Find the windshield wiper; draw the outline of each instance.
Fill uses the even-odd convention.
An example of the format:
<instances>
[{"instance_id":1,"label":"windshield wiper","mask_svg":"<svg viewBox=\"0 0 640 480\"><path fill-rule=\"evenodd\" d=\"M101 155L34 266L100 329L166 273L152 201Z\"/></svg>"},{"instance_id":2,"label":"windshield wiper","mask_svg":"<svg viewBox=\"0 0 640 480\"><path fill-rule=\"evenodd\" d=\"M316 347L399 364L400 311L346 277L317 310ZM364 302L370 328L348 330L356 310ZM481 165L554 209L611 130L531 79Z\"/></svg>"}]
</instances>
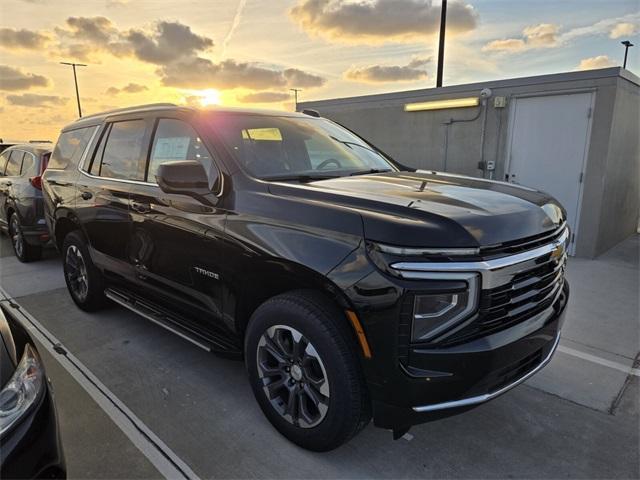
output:
<instances>
[{"instance_id":1,"label":"windshield wiper","mask_svg":"<svg viewBox=\"0 0 640 480\"><path fill-rule=\"evenodd\" d=\"M330 135L329 137L333 140L346 146L352 149L353 146L356 146L371 152L381 157L380 153L373 149L367 146L354 142L343 140L341 140L335 137Z\"/></svg>"},{"instance_id":2,"label":"windshield wiper","mask_svg":"<svg viewBox=\"0 0 640 480\"><path fill-rule=\"evenodd\" d=\"M339 175L324 175L292 174L290 175L283 175L263 177L262 179L266 181L297 181L301 183L306 183L310 182L335 178L339 178Z\"/></svg>"},{"instance_id":3,"label":"windshield wiper","mask_svg":"<svg viewBox=\"0 0 640 480\"><path fill-rule=\"evenodd\" d=\"M380 169L370 168L372 169L358 171L351 173L350 176L364 175L369 174L383 173L393 171L390 169Z\"/></svg>"}]
</instances>

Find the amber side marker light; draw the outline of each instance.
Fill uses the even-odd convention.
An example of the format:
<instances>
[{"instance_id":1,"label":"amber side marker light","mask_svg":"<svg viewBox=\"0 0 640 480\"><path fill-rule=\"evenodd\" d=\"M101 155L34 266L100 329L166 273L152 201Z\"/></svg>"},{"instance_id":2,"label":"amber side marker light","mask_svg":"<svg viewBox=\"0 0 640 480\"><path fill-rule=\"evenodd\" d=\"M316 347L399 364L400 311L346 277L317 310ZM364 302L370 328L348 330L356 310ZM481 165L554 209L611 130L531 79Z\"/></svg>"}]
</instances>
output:
<instances>
[{"instance_id":1,"label":"amber side marker light","mask_svg":"<svg viewBox=\"0 0 640 480\"><path fill-rule=\"evenodd\" d=\"M368 359L372 358L371 351L363 329L361 324L357 316L354 312L350 310L346 310L345 312L355 331L362 349L364 357Z\"/></svg>"},{"instance_id":2,"label":"amber side marker light","mask_svg":"<svg viewBox=\"0 0 640 480\"><path fill-rule=\"evenodd\" d=\"M456 108L460 108L478 106L480 102L479 97L464 97L466 98L461 98L442 100L405 104L404 110L409 112Z\"/></svg>"}]
</instances>

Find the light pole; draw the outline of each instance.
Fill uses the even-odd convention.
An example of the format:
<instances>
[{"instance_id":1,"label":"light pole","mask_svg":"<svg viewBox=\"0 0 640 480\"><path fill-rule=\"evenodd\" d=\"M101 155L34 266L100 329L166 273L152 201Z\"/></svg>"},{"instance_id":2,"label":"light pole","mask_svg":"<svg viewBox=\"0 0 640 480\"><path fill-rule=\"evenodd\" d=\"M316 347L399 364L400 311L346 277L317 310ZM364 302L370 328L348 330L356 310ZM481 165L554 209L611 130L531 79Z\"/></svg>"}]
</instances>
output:
<instances>
[{"instance_id":1,"label":"light pole","mask_svg":"<svg viewBox=\"0 0 640 480\"><path fill-rule=\"evenodd\" d=\"M301 89L293 88L288 89L293 92L294 92L294 100L295 104L294 111L296 111L297 113L298 103L298 92L302 91Z\"/></svg>"},{"instance_id":2,"label":"light pole","mask_svg":"<svg viewBox=\"0 0 640 480\"><path fill-rule=\"evenodd\" d=\"M442 87L443 66L444 60L445 35L446 25L447 0L442 0L441 11L440 29L439 40L438 60L437 67L437 72L436 87Z\"/></svg>"},{"instance_id":3,"label":"light pole","mask_svg":"<svg viewBox=\"0 0 640 480\"><path fill-rule=\"evenodd\" d=\"M60 62L60 64L72 66L73 70L74 81L76 94L78 111L80 119L82 117L82 113L80 100L78 86L76 71L76 67L85 67L88 65L83 64L68 62Z\"/></svg>"},{"instance_id":4,"label":"light pole","mask_svg":"<svg viewBox=\"0 0 640 480\"><path fill-rule=\"evenodd\" d=\"M626 40L621 42L621 44L625 46L625 51L623 64L623 68L626 69L628 52L629 47L635 46L629 40Z\"/></svg>"}]
</instances>

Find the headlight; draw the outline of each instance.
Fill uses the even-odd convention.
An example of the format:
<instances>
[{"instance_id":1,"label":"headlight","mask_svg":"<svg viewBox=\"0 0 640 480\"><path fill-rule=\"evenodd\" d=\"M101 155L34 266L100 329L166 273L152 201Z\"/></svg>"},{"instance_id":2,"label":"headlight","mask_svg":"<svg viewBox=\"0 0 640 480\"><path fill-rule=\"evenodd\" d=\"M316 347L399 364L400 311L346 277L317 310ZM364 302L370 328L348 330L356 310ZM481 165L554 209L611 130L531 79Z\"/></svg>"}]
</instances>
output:
<instances>
[{"instance_id":1,"label":"headlight","mask_svg":"<svg viewBox=\"0 0 640 480\"><path fill-rule=\"evenodd\" d=\"M38 356L35 350L32 346L27 344L23 355L11 379L0 392L0 436L4 435L35 403L38 399L44 386L44 372Z\"/></svg>"},{"instance_id":2,"label":"headlight","mask_svg":"<svg viewBox=\"0 0 640 480\"><path fill-rule=\"evenodd\" d=\"M466 275L464 279L467 283L467 290L448 293L426 294L416 294L414 301L412 336L412 341L426 341L467 318L476 309L478 297L478 278L476 274ZM450 274L456 279L461 279L461 274ZM441 273L437 279L445 279Z\"/></svg>"}]
</instances>

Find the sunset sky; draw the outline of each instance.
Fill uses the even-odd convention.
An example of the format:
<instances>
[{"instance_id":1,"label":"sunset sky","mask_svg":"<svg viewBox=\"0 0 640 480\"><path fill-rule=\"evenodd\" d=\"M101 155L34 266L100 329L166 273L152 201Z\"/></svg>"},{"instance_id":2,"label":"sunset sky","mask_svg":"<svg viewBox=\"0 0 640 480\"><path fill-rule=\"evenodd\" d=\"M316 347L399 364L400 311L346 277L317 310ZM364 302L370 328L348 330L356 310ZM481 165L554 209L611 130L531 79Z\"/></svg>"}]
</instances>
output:
<instances>
[{"instance_id":1,"label":"sunset sky","mask_svg":"<svg viewBox=\"0 0 640 480\"><path fill-rule=\"evenodd\" d=\"M253 105L278 109L292 109L291 88L301 88L300 99L308 100L431 87L435 85L435 62L440 10L440 0L368 0L346 1L322 0L2 0L0 7L0 137L7 139L56 139L60 128L78 116L71 69L57 63L64 60L89 64L78 71L83 113L93 113L123 106L164 101L185 104ZM640 44L639 0L450 0L444 85L620 65L624 51L619 41L627 39ZM640 70L639 45L630 51L629 68L637 74Z\"/></svg>"}]
</instances>

